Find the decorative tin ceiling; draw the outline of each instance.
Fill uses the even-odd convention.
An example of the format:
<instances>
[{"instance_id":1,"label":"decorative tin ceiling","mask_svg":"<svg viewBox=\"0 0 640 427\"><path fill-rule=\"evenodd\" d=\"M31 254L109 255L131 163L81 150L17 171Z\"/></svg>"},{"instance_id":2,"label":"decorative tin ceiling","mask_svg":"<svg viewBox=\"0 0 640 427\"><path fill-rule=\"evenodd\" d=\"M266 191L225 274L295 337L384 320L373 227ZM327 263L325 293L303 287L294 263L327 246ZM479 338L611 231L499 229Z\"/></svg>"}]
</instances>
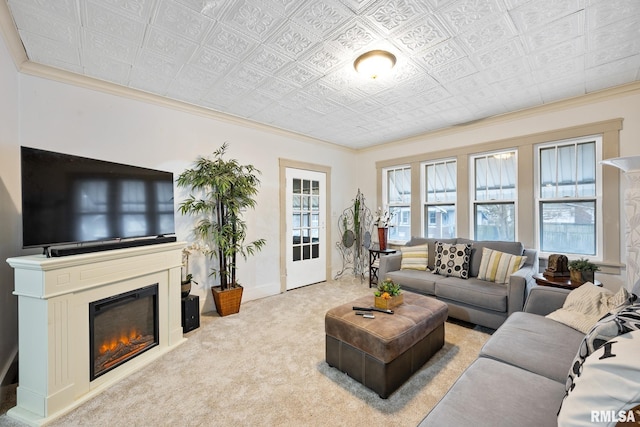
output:
<instances>
[{"instance_id":1,"label":"decorative tin ceiling","mask_svg":"<svg viewBox=\"0 0 640 427\"><path fill-rule=\"evenodd\" d=\"M164 0L7 0L29 60L193 104L353 148L366 147L640 80L640 0ZM399 59L391 74L377 80L367 80L354 73L353 59L371 49L387 49Z\"/></svg>"}]
</instances>

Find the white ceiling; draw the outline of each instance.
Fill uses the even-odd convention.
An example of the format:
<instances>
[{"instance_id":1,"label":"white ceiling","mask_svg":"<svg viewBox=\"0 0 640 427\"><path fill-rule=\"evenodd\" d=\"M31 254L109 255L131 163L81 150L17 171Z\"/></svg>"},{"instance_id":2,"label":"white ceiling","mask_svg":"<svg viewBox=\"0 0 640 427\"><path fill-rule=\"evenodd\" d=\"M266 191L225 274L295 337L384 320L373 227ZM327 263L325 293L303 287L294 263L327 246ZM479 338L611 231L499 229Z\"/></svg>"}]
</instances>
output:
<instances>
[{"instance_id":1,"label":"white ceiling","mask_svg":"<svg viewBox=\"0 0 640 427\"><path fill-rule=\"evenodd\" d=\"M165 0L7 0L29 60L163 96L353 148L361 148L580 95L640 80L640 0ZM356 75L352 61L362 52L381 48L392 51L399 59L392 73L373 82Z\"/></svg>"}]
</instances>

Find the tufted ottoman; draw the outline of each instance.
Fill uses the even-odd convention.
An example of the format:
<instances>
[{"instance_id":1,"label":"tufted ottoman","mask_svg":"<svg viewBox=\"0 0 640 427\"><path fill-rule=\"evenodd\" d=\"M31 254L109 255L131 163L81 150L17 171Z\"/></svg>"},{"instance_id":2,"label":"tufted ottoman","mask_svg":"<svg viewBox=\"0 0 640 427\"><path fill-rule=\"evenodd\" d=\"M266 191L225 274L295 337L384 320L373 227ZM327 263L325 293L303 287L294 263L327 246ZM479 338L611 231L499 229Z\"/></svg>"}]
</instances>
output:
<instances>
[{"instance_id":1,"label":"tufted ottoman","mask_svg":"<svg viewBox=\"0 0 640 427\"><path fill-rule=\"evenodd\" d=\"M326 313L325 320L326 346L326 362L376 392L382 398L386 398L398 388L444 345L444 324L448 314L447 304L435 299L404 291L404 303L394 309L394 315L374 312L375 319L368 319L354 313L353 306L370 307L373 303L373 296L363 297L331 309Z\"/></svg>"}]
</instances>

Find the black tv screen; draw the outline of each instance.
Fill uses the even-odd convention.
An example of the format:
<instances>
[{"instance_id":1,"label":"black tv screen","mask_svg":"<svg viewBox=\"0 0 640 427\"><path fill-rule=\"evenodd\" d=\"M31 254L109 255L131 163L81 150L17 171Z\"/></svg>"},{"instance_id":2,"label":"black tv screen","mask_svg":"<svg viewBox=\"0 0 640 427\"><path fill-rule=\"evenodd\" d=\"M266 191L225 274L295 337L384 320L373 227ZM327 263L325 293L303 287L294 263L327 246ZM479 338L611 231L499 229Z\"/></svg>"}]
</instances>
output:
<instances>
[{"instance_id":1,"label":"black tv screen","mask_svg":"<svg viewBox=\"0 0 640 427\"><path fill-rule=\"evenodd\" d=\"M23 247L45 247L73 243L95 242L156 236L175 234L174 215L173 173L169 172L92 159L21 146Z\"/></svg>"}]
</instances>

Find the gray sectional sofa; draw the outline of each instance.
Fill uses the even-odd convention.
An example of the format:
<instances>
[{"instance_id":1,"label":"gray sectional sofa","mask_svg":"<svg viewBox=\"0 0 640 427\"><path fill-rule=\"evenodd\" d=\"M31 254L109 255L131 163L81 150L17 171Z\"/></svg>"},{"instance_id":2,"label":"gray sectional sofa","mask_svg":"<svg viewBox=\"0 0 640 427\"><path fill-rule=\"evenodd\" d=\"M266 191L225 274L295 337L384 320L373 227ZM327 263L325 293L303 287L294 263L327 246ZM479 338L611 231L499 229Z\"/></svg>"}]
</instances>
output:
<instances>
[{"instance_id":1,"label":"gray sectional sofa","mask_svg":"<svg viewBox=\"0 0 640 427\"><path fill-rule=\"evenodd\" d=\"M483 346L478 357L464 372L440 401L420 423L419 427L453 426L484 427L517 426L521 427L570 426L586 425L615 426L617 422L611 417L618 417L621 409L639 414L636 421L640 421L640 373L637 369L637 355L640 350L640 337L636 335L634 341L630 341L631 335L620 335L611 341L613 358L606 359L606 345L601 344L600 351L603 355L596 353L580 368L579 381L572 390L572 399L563 401L569 370L575 371L578 348L583 354L585 334L545 316L562 306L569 290L538 286L531 290L523 312L513 313ZM610 418L610 423L593 423L593 410L601 418ZM637 304L630 308L632 321L640 318ZM599 323L613 321L605 316ZM639 329L640 323L632 327L622 329ZM561 406L564 413L558 416ZM626 340L625 347L619 347Z\"/></svg>"},{"instance_id":2,"label":"gray sectional sofa","mask_svg":"<svg viewBox=\"0 0 640 427\"><path fill-rule=\"evenodd\" d=\"M378 277L382 280L389 278L401 285L403 289L436 298L448 304L450 317L496 329L503 323L510 314L523 309L526 294L536 284L532 276L538 272L539 264L537 250L525 249L521 242L486 241L476 241L462 238L450 239L437 239L413 237L405 246L428 245L428 267L430 271L405 270L401 269L402 256L401 252L381 257L379 263ZM477 279L484 247L515 255L523 255L527 257L524 266L511 276L507 284L499 284ZM435 260L435 246L437 241L445 243L466 243L471 245L471 256L468 280L457 277L447 277L433 272Z\"/></svg>"}]
</instances>

